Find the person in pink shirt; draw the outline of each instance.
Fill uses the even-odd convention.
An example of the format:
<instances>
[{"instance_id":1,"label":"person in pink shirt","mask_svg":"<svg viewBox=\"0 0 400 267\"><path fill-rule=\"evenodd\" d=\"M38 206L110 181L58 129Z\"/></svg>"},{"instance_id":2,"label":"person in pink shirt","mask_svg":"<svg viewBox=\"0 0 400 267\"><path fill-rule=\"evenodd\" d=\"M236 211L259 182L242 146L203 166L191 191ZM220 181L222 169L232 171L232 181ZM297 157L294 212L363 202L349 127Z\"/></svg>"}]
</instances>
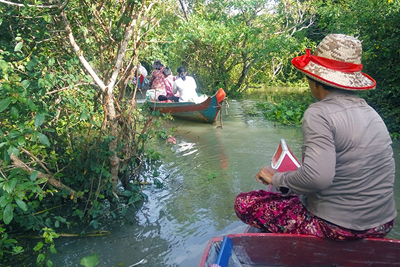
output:
<instances>
[{"instance_id":1,"label":"person in pink shirt","mask_svg":"<svg viewBox=\"0 0 400 267\"><path fill-rule=\"evenodd\" d=\"M175 94L172 93L173 87L173 83L175 79L173 75L172 74L171 69L168 67L164 67L162 71L162 72L164 76L164 80L166 95L160 95L158 98L159 101L165 101L170 100L176 102L180 101L179 100L179 96L180 96L179 92L178 92Z\"/></svg>"},{"instance_id":2,"label":"person in pink shirt","mask_svg":"<svg viewBox=\"0 0 400 267\"><path fill-rule=\"evenodd\" d=\"M150 89L155 89L160 91L164 91L165 90L164 77L162 70L164 67L164 66L159 59L154 60L154 64L152 66L154 69L151 74L150 81L149 79Z\"/></svg>"}]
</instances>

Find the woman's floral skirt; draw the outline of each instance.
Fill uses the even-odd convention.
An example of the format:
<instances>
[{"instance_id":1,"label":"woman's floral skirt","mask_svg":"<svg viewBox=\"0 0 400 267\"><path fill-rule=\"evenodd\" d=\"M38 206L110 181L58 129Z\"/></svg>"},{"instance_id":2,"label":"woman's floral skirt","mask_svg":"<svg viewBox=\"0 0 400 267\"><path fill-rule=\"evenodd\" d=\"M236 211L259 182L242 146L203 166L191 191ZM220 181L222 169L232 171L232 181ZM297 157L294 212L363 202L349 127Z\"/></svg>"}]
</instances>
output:
<instances>
[{"instance_id":1,"label":"woman's floral skirt","mask_svg":"<svg viewBox=\"0 0 400 267\"><path fill-rule=\"evenodd\" d=\"M368 237L383 237L387 235L393 227L394 220L374 228L362 231L357 231L344 228L326 221L310 213L300 201L297 195L282 196L280 193L259 190L239 194L236 199L234 208L239 219L249 225L260 229L265 232L297 234L304 234L327 238L335 240L351 240L360 239Z\"/></svg>"}]
</instances>

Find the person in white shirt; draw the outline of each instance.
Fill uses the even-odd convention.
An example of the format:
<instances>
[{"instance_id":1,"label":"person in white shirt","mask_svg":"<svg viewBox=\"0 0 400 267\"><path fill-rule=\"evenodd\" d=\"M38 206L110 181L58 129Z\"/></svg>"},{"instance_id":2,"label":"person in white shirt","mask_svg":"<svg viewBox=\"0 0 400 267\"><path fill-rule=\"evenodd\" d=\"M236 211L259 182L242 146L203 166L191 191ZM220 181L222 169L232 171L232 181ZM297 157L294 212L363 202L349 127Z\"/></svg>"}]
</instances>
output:
<instances>
[{"instance_id":1,"label":"person in white shirt","mask_svg":"<svg viewBox=\"0 0 400 267\"><path fill-rule=\"evenodd\" d=\"M193 77L190 76L186 76L187 73L185 68L182 66L177 69L178 76L173 84L172 94L176 94L178 91L180 95L179 100L179 102L197 102L198 98L198 96L196 91L197 87L196 83Z\"/></svg>"},{"instance_id":2,"label":"person in white shirt","mask_svg":"<svg viewBox=\"0 0 400 267\"><path fill-rule=\"evenodd\" d=\"M138 64L139 70L141 74L145 77L149 76L148 75L148 73L145 67L139 63Z\"/></svg>"}]
</instances>

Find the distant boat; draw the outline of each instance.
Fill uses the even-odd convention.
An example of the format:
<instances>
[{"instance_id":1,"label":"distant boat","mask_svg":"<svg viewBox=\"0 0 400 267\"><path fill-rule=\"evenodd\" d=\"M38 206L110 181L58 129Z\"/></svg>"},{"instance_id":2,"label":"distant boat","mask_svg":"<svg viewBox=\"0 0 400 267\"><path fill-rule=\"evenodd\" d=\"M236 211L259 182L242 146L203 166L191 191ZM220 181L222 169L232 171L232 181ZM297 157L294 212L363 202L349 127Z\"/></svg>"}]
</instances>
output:
<instances>
[{"instance_id":1,"label":"distant boat","mask_svg":"<svg viewBox=\"0 0 400 267\"><path fill-rule=\"evenodd\" d=\"M189 102L163 102L155 101L148 99L147 101L149 106L151 110L166 114L169 113L173 116L179 118L193 121L197 121L209 123L214 123L216 120L226 94L222 88L220 88L215 95L207 97L204 101L199 103Z\"/></svg>"},{"instance_id":2,"label":"distant boat","mask_svg":"<svg viewBox=\"0 0 400 267\"><path fill-rule=\"evenodd\" d=\"M314 236L305 235L263 233L243 233L241 234L233 234L221 237L215 237L210 240L201 259L200 263L197 267L225 267L278 266L282 267L287 266L366 266L372 267L395 266L400 266L400 240L396 240L383 238L368 238L352 241L335 241Z\"/></svg>"}]
</instances>

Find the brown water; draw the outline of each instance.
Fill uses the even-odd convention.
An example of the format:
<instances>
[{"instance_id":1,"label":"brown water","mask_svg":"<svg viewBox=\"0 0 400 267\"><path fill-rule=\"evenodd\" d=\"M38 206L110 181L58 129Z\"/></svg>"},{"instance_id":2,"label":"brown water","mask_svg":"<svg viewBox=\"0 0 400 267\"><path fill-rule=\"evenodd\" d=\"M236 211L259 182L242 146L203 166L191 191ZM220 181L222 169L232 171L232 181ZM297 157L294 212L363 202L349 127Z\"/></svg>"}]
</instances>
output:
<instances>
[{"instance_id":1,"label":"brown water","mask_svg":"<svg viewBox=\"0 0 400 267\"><path fill-rule=\"evenodd\" d=\"M159 179L165 184L160 190L151 185L144 190L150 200L142 206L139 212L130 214L128 222L116 224L104 230L111 231L111 235L103 237L75 238L64 238L56 241L58 253L51 257L56 266L78 266L81 258L97 253L100 261L99 266L130 266L141 261L144 263L134 266L160 267L165 266L188 267L197 266L209 239L215 236L245 232L246 226L237 219L233 209L234 198L241 192L264 188L253 178L259 169L270 162L281 138L284 138L295 155L299 158L302 138L300 127L291 127L277 126L260 116L250 117L245 115L247 110L253 105L255 100L245 100L241 101L230 101L228 116L223 110L223 129L211 125L181 121L174 121L169 124L178 129L175 133L176 144L165 145L165 157L162 162L156 162L154 166L150 166L144 175L151 178L156 167L160 169ZM400 169L398 169L395 193L397 206L400 207ZM396 161L400 167L400 143L395 141L394 147ZM388 237L400 239L400 224L396 225Z\"/></svg>"}]
</instances>

